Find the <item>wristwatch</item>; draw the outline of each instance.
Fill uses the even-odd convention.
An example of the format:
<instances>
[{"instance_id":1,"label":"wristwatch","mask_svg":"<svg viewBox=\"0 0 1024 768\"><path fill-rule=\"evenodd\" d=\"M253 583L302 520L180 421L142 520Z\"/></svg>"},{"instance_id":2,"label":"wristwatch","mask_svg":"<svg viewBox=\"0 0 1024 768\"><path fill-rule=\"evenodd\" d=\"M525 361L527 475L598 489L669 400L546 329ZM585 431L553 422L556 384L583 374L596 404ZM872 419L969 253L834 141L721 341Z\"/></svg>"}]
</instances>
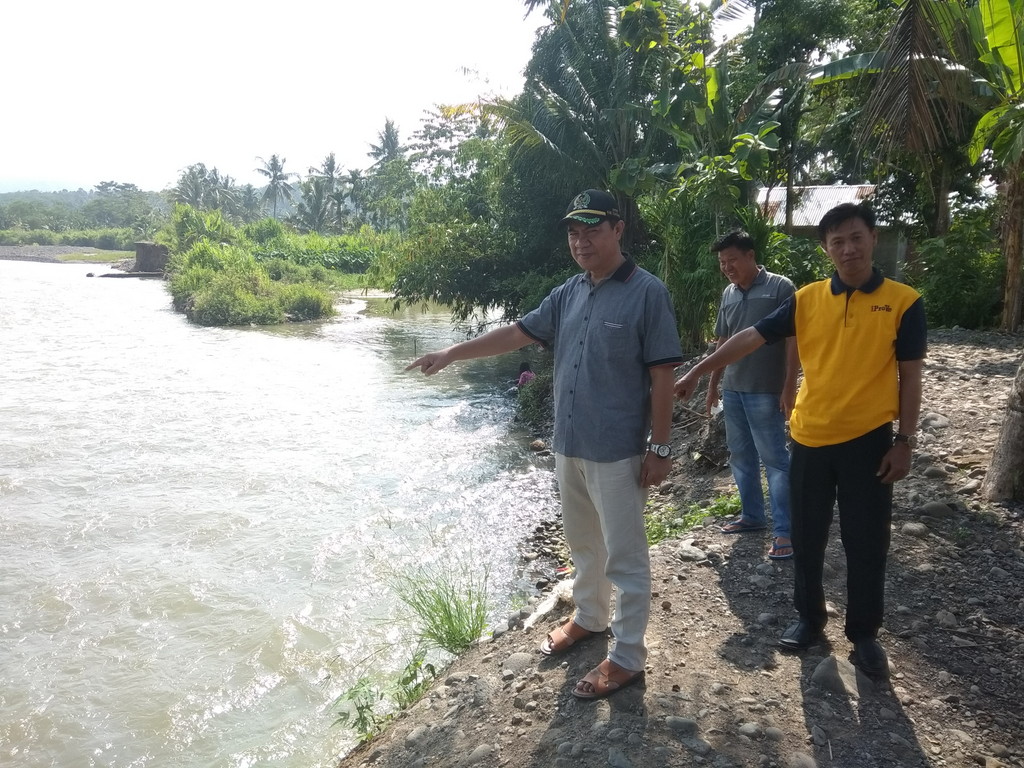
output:
<instances>
[{"instance_id":1,"label":"wristwatch","mask_svg":"<svg viewBox=\"0 0 1024 768\"><path fill-rule=\"evenodd\" d=\"M902 442L907 444L911 449L915 449L918 443L916 435L911 435L900 433L896 433L894 436L894 442Z\"/></svg>"},{"instance_id":2,"label":"wristwatch","mask_svg":"<svg viewBox=\"0 0 1024 768\"><path fill-rule=\"evenodd\" d=\"M671 456L672 452L671 444L661 444L650 442L648 445L648 450L660 458L667 458Z\"/></svg>"}]
</instances>

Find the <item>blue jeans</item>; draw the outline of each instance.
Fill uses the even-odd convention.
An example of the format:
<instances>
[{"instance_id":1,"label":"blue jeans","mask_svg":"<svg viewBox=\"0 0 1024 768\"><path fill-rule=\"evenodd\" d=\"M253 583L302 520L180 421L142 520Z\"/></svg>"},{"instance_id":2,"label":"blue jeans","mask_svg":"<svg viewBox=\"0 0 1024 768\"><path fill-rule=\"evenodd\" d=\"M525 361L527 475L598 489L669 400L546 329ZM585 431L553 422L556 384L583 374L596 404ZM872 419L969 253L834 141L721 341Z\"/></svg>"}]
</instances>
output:
<instances>
[{"instance_id":1,"label":"blue jeans","mask_svg":"<svg viewBox=\"0 0 1024 768\"><path fill-rule=\"evenodd\" d=\"M766 523L764 496L762 488L760 466L763 462L767 476L773 526L773 536L790 538L790 454L786 444L785 417L779 406L780 395L771 393L748 393L723 390L722 397L731 469L739 491L743 520L762 524Z\"/></svg>"}]
</instances>

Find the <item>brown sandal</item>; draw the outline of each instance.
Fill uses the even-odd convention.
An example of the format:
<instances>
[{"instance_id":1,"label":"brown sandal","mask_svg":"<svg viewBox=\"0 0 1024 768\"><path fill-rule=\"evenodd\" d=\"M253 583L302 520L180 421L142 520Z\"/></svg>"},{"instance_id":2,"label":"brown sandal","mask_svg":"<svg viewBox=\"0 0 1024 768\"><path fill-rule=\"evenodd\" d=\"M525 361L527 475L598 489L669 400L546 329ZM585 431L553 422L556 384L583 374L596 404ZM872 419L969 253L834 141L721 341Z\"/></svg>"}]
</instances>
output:
<instances>
[{"instance_id":1,"label":"brown sandal","mask_svg":"<svg viewBox=\"0 0 1024 768\"><path fill-rule=\"evenodd\" d=\"M578 682L571 693L579 699L592 700L604 698L643 679L645 675L644 671L633 671L625 669L607 659L605 659ZM584 684L590 685L591 690L583 689ZM613 680L613 675L618 678Z\"/></svg>"},{"instance_id":2,"label":"brown sandal","mask_svg":"<svg viewBox=\"0 0 1024 768\"><path fill-rule=\"evenodd\" d=\"M571 620L547 634L539 649L544 655L551 656L559 655L566 652L578 643L592 638L602 633L586 630ZM577 635L570 634L570 630L576 628Z\"/></svg>"}]
</instances>

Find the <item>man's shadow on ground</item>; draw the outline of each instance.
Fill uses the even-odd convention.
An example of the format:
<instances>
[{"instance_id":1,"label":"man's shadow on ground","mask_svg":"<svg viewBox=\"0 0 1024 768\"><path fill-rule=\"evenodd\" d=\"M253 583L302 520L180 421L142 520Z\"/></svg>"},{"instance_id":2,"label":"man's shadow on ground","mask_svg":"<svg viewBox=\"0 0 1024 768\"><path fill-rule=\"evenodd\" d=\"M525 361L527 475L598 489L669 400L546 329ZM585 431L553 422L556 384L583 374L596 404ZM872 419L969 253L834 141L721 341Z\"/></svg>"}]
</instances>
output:
<instances>
[{"instance_id":1,"label":"man's shadow on ground","mask_svg":"<svg viewBox=\"0 0 1024 768\"><path fill-rule=\"evenodd\" d=\"M722 591L734 615L744 624L723 643L718 654L739 672L756 675L763 669L782 674L778 667L794 657L799 659L801 702L808 748L818 764L867 768L878 765L923 766L933 765L886 677L870 678L853 664L852 646L842 633L842 607L830 616L826 639L804 651L791 653L776 644L783 630L796 616L792 606L792 560L764 561L766 537L750 534L737 534L731 552L718 567ZM835 531L826 556L826 595L834 605L845 596L846 571L845 556ZM878 743L879 730L886 732L889 741Z\"/></svg>"}]
</instances>

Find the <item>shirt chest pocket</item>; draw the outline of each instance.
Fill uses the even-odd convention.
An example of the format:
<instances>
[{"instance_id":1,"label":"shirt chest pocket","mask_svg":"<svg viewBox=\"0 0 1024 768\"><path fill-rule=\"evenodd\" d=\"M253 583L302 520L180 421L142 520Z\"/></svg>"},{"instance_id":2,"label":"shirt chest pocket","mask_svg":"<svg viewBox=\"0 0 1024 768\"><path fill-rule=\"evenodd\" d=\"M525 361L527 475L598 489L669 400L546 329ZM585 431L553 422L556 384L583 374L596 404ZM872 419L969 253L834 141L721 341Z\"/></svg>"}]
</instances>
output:
<instances>
[{"instance_id":1,"label":"shirt chest pocket","mask_svg":"<svg viewBox=\"0 0 1024 768\"><path fill-rule=\"evenodd\" d=\"M593 337L595 352L599 355L611 360L620 359L628 353L635 345L633 329L625 323L614 320L602 320L597 323L593 330Z\"/></svg>"}]
</instances>

